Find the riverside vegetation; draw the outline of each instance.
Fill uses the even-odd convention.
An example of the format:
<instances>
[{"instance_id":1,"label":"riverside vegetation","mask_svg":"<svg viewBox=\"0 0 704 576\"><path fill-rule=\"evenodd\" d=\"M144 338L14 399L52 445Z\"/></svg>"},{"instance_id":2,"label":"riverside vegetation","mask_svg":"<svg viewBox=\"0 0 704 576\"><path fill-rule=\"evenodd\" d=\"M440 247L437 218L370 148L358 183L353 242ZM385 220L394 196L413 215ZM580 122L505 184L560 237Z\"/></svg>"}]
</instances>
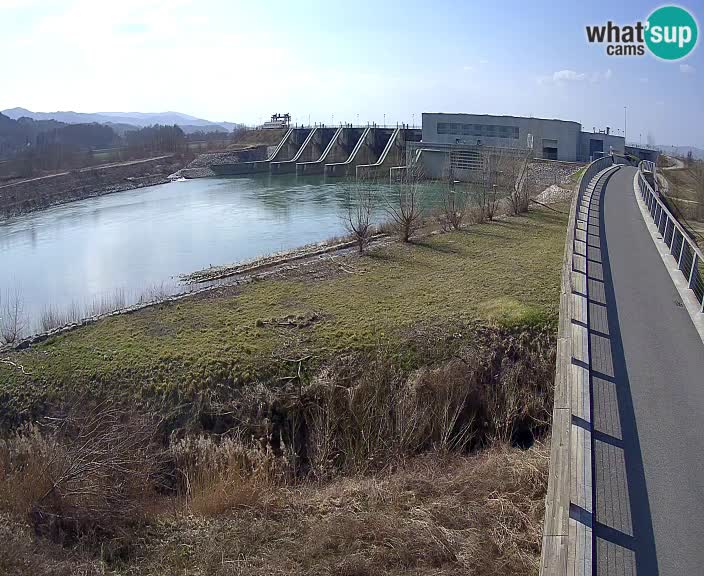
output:
<instances>
[{"instance_id":1,"label":"riverside vegetation","mask_svg":"<svg viewBox=\"0 0 704 576\"><path fill-rule=\"evenodd\" d=\"M368 247L365 253L322 257L298 266L284 267L248 284L230 286L101 321L0 358L0 424L5 433L0 448L0 540L0 572L43 574L340 574L415 573L537 574L547 474L560 277L567 207L561 206L442 233Z\"/></svg>"}]
</instances>

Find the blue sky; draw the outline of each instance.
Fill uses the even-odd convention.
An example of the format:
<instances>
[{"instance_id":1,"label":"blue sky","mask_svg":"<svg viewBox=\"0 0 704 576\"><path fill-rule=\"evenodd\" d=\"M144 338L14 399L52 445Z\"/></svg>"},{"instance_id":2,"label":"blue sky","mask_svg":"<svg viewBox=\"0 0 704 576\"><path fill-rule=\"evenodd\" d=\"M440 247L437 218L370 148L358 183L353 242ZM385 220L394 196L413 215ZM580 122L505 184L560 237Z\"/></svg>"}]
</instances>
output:
<instances>
[{"instance_id":1,"label":"blue sky","mask_svg":"<svg viewBox=\"0 0 704 576\"><path fill-rule=\"evenodd\" d=\"M587 129L608 127L624 130L624 105L628 105L628 140L704 147L704 48L701 43L684 61L665 62L648 55L640 57L609 57L603 46L587 44L584 26L608 21L628 25L645 19L660 2L434 1L240 1L124 0L117 2L90 0L0 0L0 52L3 56L0 109L18 106L40 111L180 111L209 119L259 123L272 113L290 111L296 121L341 122L417 122L424 111L461 112L542 116L578 120ZM702 3L681 2L702 23Z\"/></svg>"}]
</instances>

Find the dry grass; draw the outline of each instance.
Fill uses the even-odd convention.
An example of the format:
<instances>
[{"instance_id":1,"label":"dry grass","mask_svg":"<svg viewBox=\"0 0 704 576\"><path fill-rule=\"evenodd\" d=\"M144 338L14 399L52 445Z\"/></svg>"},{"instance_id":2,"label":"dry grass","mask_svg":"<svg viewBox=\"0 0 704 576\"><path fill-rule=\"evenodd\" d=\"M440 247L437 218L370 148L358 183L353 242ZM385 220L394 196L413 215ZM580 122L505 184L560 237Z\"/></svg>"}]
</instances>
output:
<instances>
[{"instance_id":1,"label":"dry grass","mask_svg":"<svg viewBox=\"0 0 704 576\"><path fill-rule=\"evenodd\" d=\"M13 524L11 529L0 520L0 537L13 546L3 546L0 555L0 572L36 574L128 574L141 575L186 574L196 576L294 574L318 575L435 574L469 573L484 576L504 574L538 574L544 496L548 469L548 446L539 444L527 451L496 446L478 456L449 458L436 454L415 458L394 469L367 476L344 477L326 483L266 488L266 500L256 500L232 512L205 519L180 512L163 515L150 526L149 537L136 544L135 554L119 563L106 564L83 550L64 550L46 542L33 542L29 529Z\"/></svg>"},{"instance_id":2,"label":"dry grass","mask_svg":"<svg viewBox=\"0 0 704 576\"><path fill-rule=\"evenodd\" d=\"M78 411L43 420L40 427L25 427L0 443L0 512L12 532L13 549L0 552L0 568L10 573L55 574L357 574L438 574L462 571L488 575L537 573L548 455L544 440L551 410L554 343L551 333L475 327L472 332L419 332L409 337L424 368L408 370L400 356L381 346L372 352L341 355L315 372L281 384L278 391L269 386L249 387L233 402L209 406L210 427L222 432L196 435L176 428L166 437L152 418L108 404L91 408L77 402ZM539 441L525 452L509 444L531 444L534 437Z\"/></svg>"},{"instance_id":3,"label":"dry grass","mask_svg":"<svg viewBox=\"0 0 704 576\"><path fill-rule=\"evenodd\" d=\"M343 478L321 486L308 486L298 489L281 489L271 496L273 504L206 525L204 531L197 531L192 545L201 552L179 567L196 574L333 574L432 574L466 571L477 574L537 574L548 454L542 446L528 452L495 448L480 457L449 460L436 455L414 460L395 470L368 477ZM168 545L154 573L169 571L174 549ZM201 539L215 534L219 536L206 542Z\"/></svg>"},{"instance_id":4,"label":"dry grass","mask_svg":"<svg viewBox=\"0 0 704 576\"><path fill-rule=\"evenodd\" d=\"M285 456L276 456L270 445L263 446L259 443L247 442L238 437L227 437L217 440L210 436L201 435L188 437L171 442L169 449L176 472L176 491L181 505L192 514L208 517L217 516L241 508L246 508L263 504L271 487L285 485L294 480L290 463Z\"/></svg>"}]
</instances>

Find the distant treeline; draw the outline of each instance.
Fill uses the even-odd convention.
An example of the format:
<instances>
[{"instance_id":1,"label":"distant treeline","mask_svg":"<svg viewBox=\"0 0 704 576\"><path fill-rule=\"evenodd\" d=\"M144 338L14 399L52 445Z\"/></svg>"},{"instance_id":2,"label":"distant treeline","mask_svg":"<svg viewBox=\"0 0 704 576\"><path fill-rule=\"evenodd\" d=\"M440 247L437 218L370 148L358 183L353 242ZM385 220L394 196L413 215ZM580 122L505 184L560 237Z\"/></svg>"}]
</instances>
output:
<instances>
[{"instance_id":1,"label":"distant treeline","mask_svg":"<svg viewBox=\"0 0 704 576\"><path fill-rule=\"evenodd\" d=\"M193 143L206 143L206 147L226 145L233 134L220 132L197 132L186 135L179 126L156 125L127 131L120 135L110 126L96 123L86 124L67 124L51 120L35 120L28 118L12 119L0 113L0 179L31 177L54 171L72 169L108 162L129 160L169 153L180 154L186 157L192 155ZM202 144L197 148L202 151Z\"/></svg>"}]
</instances>

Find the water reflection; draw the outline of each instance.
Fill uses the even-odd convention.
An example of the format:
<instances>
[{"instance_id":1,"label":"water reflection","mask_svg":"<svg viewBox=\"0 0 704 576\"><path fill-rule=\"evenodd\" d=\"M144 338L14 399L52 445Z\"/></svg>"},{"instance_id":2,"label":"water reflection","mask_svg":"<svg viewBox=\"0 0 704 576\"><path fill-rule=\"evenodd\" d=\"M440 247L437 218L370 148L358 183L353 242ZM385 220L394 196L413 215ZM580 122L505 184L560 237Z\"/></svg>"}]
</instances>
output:
<instances>
[{"instance_id":1,"label":"water reflection","mask_svg":"<svg viewBox=\"0 0 704 576\"><path fill-rule=\"evenodd\" d=\"M129 303L137 300L144 291L156 285L173 292L178 275L214 265L231 263L323 240L345 232L341 218L350 184L344 180L310 176L298 178L294 175L202 179L172 183L79 201L0 222L0 294L18 290L23 296L25 313L36 328L43 311L50 306L60 309L80 307L87 308L119 291ZM390 193L390 186L374 185L381 206ZM438 197L429 194L427 202L433 205ZM386 219L381 208L376 215L378 220Z\"/></svg>"}]
</instances>

